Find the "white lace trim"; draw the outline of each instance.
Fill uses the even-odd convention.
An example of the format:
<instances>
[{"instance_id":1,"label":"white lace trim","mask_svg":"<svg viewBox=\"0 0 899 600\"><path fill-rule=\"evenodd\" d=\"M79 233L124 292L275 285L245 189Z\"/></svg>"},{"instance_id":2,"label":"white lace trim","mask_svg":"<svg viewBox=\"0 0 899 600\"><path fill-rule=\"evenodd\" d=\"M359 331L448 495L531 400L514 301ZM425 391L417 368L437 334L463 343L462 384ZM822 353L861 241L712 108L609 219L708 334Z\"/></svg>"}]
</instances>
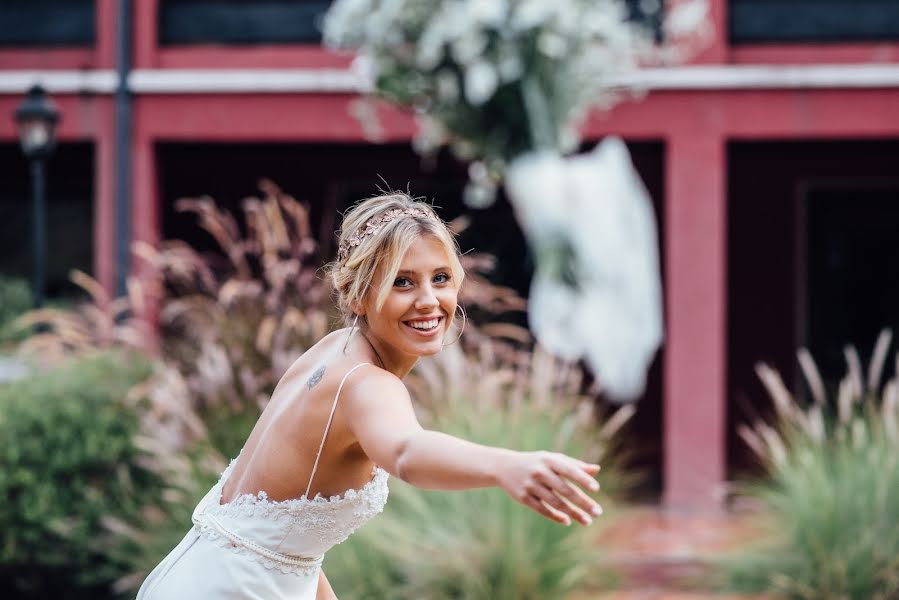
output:
<instances>
[{"instance_id":1,"label":"white lace trim","mask_svg":"<svg viewBox=\"0 0 899 600\"><path fill-rule=\"evenodd\" d=\"M341 494L325 497L318 493L311 499L307 498L305 494L301 497L279 501L269 499L266 491L261 491L255 494L251 493L241 494L225 504L219 504L220 508L235 507L256 507L260 505L270 508L285 509L289 511L297 509L304 509L311 505L327 505L348 502L368 493L371 488L387 480L389 473L379 467L375 467L372 478L359 489L350 489ZM218 484L219 490L217 502L221 503L221 488L231 468L230 464L223 474Z\"/></svg>"},{"instance_id":2,"label":"white lace trim","mask_svg":"<svg viewBox=\"0 0 899 600\"><path fill-rule=\"evenodd\" d=\"M389 474L381 468L376 468L373 476L363 487L326 498L318 494L312 499L303 497L279 501L270 500L265 492L241 494L225 505L221 505L221 488L234 463L233 460L216 485L218 489L211 495L208 505L200 509L216 517L241 519L260 518L270 522L279 522L289 536L301 536L313 539L330 547L344 541L356 530L377 514L383 511L389 493L387 482ZM196 524L198 531L219 546L247 556L263 565L267 569L275 569L284 573L298 573L311 574L319 565L292 564L269 558L252 549L229 540L201 518Z\"/></svg>"}]
</instances>

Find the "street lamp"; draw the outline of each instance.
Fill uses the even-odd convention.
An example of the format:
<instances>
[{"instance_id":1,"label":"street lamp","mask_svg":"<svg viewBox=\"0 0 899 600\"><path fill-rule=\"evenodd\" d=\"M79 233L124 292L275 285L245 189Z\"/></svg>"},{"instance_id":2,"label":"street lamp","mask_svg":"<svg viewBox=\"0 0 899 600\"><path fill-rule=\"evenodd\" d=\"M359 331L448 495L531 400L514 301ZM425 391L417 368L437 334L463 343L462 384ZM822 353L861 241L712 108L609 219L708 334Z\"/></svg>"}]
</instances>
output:
<instances>
[{"instance_id":1,"label":"street lamp","mask_svg":"<svg viewBox=\"0 0 899 600\"><path fill-rule=\"evenodd\" d=\"M33 303L35 308L43 306L45 287L46 235L45 160L49 157L55 147L55 130L59 117L59 112L44 90L40 85L35 85L29 89L26 97L16 110L14 118L18 126L20 142L23 153L30 162L33 191L32 214L33 239L32 270Z\"/></svg>"}]
</instances>

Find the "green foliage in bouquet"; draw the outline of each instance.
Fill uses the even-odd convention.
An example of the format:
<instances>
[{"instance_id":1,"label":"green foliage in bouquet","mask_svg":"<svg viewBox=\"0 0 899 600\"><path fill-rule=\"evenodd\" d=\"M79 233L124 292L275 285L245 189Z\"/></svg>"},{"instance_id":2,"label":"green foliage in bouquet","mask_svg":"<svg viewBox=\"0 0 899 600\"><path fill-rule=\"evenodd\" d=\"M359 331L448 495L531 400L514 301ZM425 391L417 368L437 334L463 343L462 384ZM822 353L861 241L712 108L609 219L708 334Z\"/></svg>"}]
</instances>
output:
<instances>
[{"instance_id":1,"label":"green foliage in bouquet","mask_svg":"<svg viewBox=\"0 0 899 600\"><path fill-rule=\"evenodd\" d=\"M93 593L98 597L105 596L108 585L124 573L122 564L110 559L94 546L105 517L122 514L163 487L156 474L140 465L141 452L132 441L139 424L136 414L125 407L124 400L129 389L151 373L147 360L119 352L89 357L0 387L0 496L4 499L0 509L0 596L22 598L74 598Z\"/></svg>"},{"instance_id":2,"label":"green foliage in bouquet","mask_svg":"<svg viewBox=\"0 0 899 600\"><path fill-rule=\"evenodd\" d=\"M391 480L391 497L383 514L326 555L325 570L341 599L521 600L565 597L572 592L588 588L600 579L599 556L595 544L597 530L578 526L564 527L533 513L496 489L449 492L422 491L396 480ZM603 505L635 483L622 469L615 435L634 409L626 406L608 418L597 421L592 399L583 394L578 371L540 351L516 353L512 360L498 358L496 342L484 340L478 352L467 353L451 348L417 366L409 382L421 419L432 428L482 443L524 450L558 451L602 463Z\"/></svg>"},{"instance_id":3,"label":"green foliage in bouquet","mask_svg":"<svg viewBox=\"0 0 899 600\"><path fill-rule=\"evenodd\" d=\"M795 600L886 600L899 596L899 396L899 380L893 378L881 388L880 379L890 340L890 332L884 332L878 341L865 384L860 361L854 349L847 347L848 373L839 385L834 403L827 397L826 388L808 351L800 351L800 363L813 397L807 407L793 399L776 372L762 364L757 369L774 401L776 420L771 426L760 421L752 427L742 426L739 433L763 462L768 478L745 487L748 494L761 502L769 519L771 544L738 556L728 566L732 586L742 589L770 591Z\"/></svg>"}]
</instances>

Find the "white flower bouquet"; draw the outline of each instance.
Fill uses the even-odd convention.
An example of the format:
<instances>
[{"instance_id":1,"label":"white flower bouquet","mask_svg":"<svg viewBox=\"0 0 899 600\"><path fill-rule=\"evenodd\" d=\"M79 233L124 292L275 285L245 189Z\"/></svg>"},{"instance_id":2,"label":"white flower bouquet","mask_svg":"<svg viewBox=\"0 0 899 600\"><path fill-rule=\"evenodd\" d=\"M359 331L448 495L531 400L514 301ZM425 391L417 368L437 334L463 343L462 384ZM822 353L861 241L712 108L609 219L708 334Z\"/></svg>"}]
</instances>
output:
<instances>
[{"instance_id":1,"label":"white flower bouquet","mask_svg":"<svg viewBox=\"0 0 899 600\"><path fill-rule=\"evenodd\" d=\"M629 4L621 0L336 0L324 19L323 33L326 46L357 50L367 63L375 93L391 102L415 109L421 125L415 146L421 151L433 151L446 143L462 160L481 159L492 174L501 175L504 165L525 152L537 150L574 151L580 143L576 125L589 107L609 104L623 91L612 83L613 78L651 61L667 60L678 45L704 19L703 2L678 3L665 21L665 43L659 43L653 30L632 17L634 2ZM643 0L638 5L651 20L660 9L660 0Z\"/></svg>"},{"instance_id":2,"label":"white flower bouquet","mask_svg":"<svg viewBox=\"0 0 899 600\"><path fill-rule=\"evenodd\" d=\"M471 161L466 202L473 207L491 203L499 180L507 176L506 190L538 262L531 292L530 321L538 340L559 356L586 359L611 397L630 400L641 395L646 369L662 339L661 295L657 241L652 205L621 141L608 140L588 156L565 158L579 147L578 123L591 107L612 105L627 89L615 83L616 78L644 65L677 60L707 32L707 0L666 0L664 12L660 0L335 0L322 26L325 45L357 51L375 95L414 111L420 124L414 147L424 154L448 145L459 158ZM633 16L637 11L660 25L657 31Z\"/></svg>"}]
</instances>

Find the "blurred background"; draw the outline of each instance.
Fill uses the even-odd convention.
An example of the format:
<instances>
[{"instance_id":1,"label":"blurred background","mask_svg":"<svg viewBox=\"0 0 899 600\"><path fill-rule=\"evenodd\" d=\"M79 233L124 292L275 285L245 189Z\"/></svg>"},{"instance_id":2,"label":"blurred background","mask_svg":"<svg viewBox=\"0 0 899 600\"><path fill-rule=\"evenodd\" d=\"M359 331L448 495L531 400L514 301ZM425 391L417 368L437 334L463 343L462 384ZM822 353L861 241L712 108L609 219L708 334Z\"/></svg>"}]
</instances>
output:
<instances>
[{"instance_id":1,"label":"blurred background","mask_svg":"<svg viewBox=\"0 0 899 600\"><path fill-rule=\"evenodd\" d=\"M665 301L666 339L626 433L634 467L644 475L630 497L638 504L665 508L665 514L714 515L732 508L734 481L763 472L751 447L738 434L739 425L777 413L754 367L761 360L776 368L797 403L813 400L814 390L794 353L803 346L815 357L826 391L835 391L846 369L845 345L855 345L861 365L869 365L880 331L899 325L899 8L897 0L709 0L712 39L690 63L636 74L647 94L591 115L583 127L585 147L610 134L622 136L653 199L659 227ZM126 293L126 277L148 267L128 251L136 241L158 247L163 240L184 240L201 254L218 248L215 239L175 205L180 198L208 196L236 215L265 177L304 204L320 262L333 256L338 213L382 185L435 199L447 220L468 214L472 222L460 237L461 248L495 256L490 282L526 295L533 265L511 209L503 198L487 209L470 209L461 202L468 167L445 153L425 161L409 145L415 126L410 114L380 105L381 128L374 142L355 117L360 83L350 70L352 57L321 48L319 22L330 3L325 0L139 0L3 0L0 7L0 274L5 287L32 286L33 160L24 155L14 114L33 84L41 85L59 112L55 150L41 161L46 175L46 300L50 306L72 307L86 296L68 277L73 268L90 275L111 297ZM3 292L1 313L13 313L13 292ZM877 376L885 381L896 375L891 357ZM4 342L4 354L13 356L18 334ZM694 537L675 547L690 554ZM820 590L805 597L831 597Z\"/></svg>"}]
</instances>

